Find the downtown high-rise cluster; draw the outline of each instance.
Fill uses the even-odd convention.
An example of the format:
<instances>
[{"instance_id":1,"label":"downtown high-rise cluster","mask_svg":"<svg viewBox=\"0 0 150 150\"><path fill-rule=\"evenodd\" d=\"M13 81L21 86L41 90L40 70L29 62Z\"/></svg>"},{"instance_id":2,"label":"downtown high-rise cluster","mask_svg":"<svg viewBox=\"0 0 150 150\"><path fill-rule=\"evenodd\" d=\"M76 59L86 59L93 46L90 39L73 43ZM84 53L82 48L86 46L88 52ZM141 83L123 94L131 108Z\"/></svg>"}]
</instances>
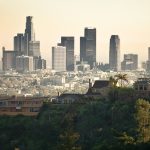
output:
<instances>
[{"instance_id":1,"label":"downtown high-rise cluster","mask_svg":"<svg viewBox=\"0 0 150 150\"><path fill-rule=\"evenodd\" d=\"M52 69L56 70L57 71L71 71L75 70L82 71L86 71L95 68L101 68L102 66L107 69L104 70L120 71L123 70L134 70L138 69L138 55L136 54L124 54L124 59L121 63L120 48L120 40L119 35L111 35L110 39L109 50L109 64L106 64L101 66L101 64L97 63L96 59L97 51L96 46L97 48L96 41L96 28L87 28L87 26L84 30L84 36L80 37L80 57L81 58L77 59L81 61L77 61L75 56L74 55L74 38L73 36L69 37L61 37L61 43L58 43L56 47L52 47ZM107 67L104 66L106 65Z\"/></svg>"},{"instance_id":2,"label":"downtown high-rise cluster","mask_svg":"<svg viewBox=\"0 0 150 150\"><path fill-rule=\"evenodd\" d=\"M40 45L40 41L36 41L35 38L35 34L33 24L33 17L31 16L27 16L26 19L26 24L25 33L19 33L15 36L14 37L14 50L6 50L3 46L3 59L2 57L3 65L3 69L4 71L9 70L13 70L13 69L19 72L32 71L40 69L45 69L46 67L46 60L45 60L41 58Z\"/></svg>"},{"instance_id":3,"label":"downtown high-rise cluster","mask_svg":"<svg viewBox=\"0 0 150 150\"><path fill-rule=\"evenodd\" d=\"M78 63L77 61L74 54L74 39L76 39L72 36L68 37L65 36L61 37L61 43L58 43L57 46L53 47L52 48L52 69L56 70L57 71L74 71L76 68L76 66L83 67L85 67L83 66L89 64L89 69L91 69L95 66L96 62L96 28L85 28L84 37L80 37L80 62L78 59ZM83 65L83 61L84 63ZM80 63L80 66L79 64Z\"/></svg>"}]
</instances>

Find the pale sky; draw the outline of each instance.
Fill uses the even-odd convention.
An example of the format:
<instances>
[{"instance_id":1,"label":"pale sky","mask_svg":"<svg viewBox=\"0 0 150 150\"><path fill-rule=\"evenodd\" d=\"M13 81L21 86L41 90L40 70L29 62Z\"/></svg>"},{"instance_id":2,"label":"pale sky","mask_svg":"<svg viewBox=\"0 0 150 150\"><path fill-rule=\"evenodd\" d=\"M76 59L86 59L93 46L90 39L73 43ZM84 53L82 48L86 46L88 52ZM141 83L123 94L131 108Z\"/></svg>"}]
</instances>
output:
<instances>
[{"instance_id":1,"label":"pale sky","mask_svg":"<svg viewBox=\"0 0 150 150\"><path fill-rule=\"evenodd\" d=\"M120 38L121 42L121 59L124 53L135 53L139 54L140 61L147 60L147 50L150 45L150 0L0 0L0 47L4 46L8 49L13 49L13 36L19 33L24 33L25 26L26 16L34 16L34 27L36 35L36 40L39 40L41 43L41 51L43 58L47 59L47 63L50 64L51 47L56 45L60 40L60 36L75 36L75 53L79 55L79 39L84 33L84 27L96 27L97 31L97 61L104 62L108 62L109 42L110 36L113 34L118 34Z\"/></svg>"}]
</instances>

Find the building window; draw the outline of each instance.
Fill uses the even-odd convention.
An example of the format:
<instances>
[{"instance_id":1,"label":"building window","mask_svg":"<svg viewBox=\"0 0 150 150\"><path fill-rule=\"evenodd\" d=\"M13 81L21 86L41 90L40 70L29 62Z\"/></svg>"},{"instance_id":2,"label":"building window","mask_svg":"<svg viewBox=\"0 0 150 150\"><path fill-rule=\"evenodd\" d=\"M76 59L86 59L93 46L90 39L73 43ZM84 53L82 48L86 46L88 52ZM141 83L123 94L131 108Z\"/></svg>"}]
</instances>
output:
<instances>
[{"instance_id":1,"label":"building window","mask_svg":"<svg viewBox=\"0 0 150 150\"><path fill-rule=\"evenodd\" d=\"M16 112L22 112L22 110L20 109L16 109Z\"/></svg>"},{"instance_id":2,"label":"building window","mask_svg":"<svg viewBox=\"0 0 150 150\"><path fill-rule=\"evenodd\" d=\"M139 86L141 87L138 89L143 90L143 86Z\"/></svg>"},{"instance_id":3,"label":"building window","mask_svg":"<svg viewBox=\"0 0 150 150\"><path fill-rule=\"evenodd\" d=\"M30 108L30 112L39 112L39 108Z\"/></svg>"},{"instance_id":4,"label":"building window","mask_svg":"<svg viewBox=\"0 0 150 150\"><path fill-rule=\"evenodd\" d=\"M147 90L147 87L144 86L144 90Z\"/></svg>"}]
</instances>

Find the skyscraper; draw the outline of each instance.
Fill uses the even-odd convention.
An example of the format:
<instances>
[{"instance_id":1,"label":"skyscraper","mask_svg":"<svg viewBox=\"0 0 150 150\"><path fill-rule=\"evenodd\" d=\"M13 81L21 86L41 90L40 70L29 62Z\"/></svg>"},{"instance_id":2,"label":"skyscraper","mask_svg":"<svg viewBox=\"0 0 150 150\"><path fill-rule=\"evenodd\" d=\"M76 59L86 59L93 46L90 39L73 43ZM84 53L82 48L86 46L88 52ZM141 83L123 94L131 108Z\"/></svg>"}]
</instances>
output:
<instances>
[{"instance_id":1,"label":"skyscraper","mask_svg":"<svg viewBox=\"0 0 150 150\"><path fill-rule=\"evenodd\" d=\"M150 70L150 47L148 47L148 60L146 62L146 68L145 66L146 70L147 71L149 72Z\"/></svg>"},{"instance_id":2,"label":"skyscraper","mask_svg":"<svg viewBox=\"0 0 150 150\"><path fill-rule=\"evenodd\" d=\"M14 52L15 50L18 54L19 55L24 55L24 50L25 49L24 45L25 47L24 42L25 38L24 40L24 35L20 33L18 34L16 34L18 35L14 37Z\"/></svg>"},{"instance_id":3,"label":"skyscraper","mask_svg":"<svg viewBox=\"0 0 150 150\"><path fill-rule=\"evenodd\" d=\"M121 69L120 56L120 40L118 35L112 35L110 39L110 43L109 56L109 61L110 69L115 71L119 71Z\"/></svg>"},{"instance_id":4,"label":"skyscraper","mask_svg":"<svg viewBox=\"0 0 150 150\"><path fill-rule=\"evenodd\" d=\"M58 47L52 47L52 69L56 70L57 71L66 71L66 47L60 46L56 46Z\"/></svg>"},{"instance_id":5,"label":"skyscraper","mask_svg":"<svg viewBox=\"0 0 150 150\"><path fill-rule=\"evenodd\" d=\"M26 22L25 35L24 33L25 39L25 55L29 55L29 43L30 41L34 41L35 40L34 36L35 38L33 27L33 17L31 16L27 16L26 18Z\"/></svg>"},{"instance_id":6,"label":"skyscraper","mask_svg":"<svg viewBox=\"0 0 150 150\"><path fill-rule=\"evenodd\" d=\"M96 28L85 28L84 33L84 37L80 37L80 61L87 61L90 65L92 69L93 67L96 62Z\"/></svg>"},{"instance_id":7,"label":"skyscraper","mask_svg":"<svg viewBox=\"0 0 150 150\"><path fill-rule=\"evenodd\" d=\"M74 69L74 37L61 37L61 43L58 44L58 46L61 46L66 47L66 67L67 71L73 71Z\"/></svg>"},{"instance_id":8,"label":"skyscraper","mask_svg":"<svg viewBox=\"0 0 150 150\"><path fill-rule=\"evenodd\" d=\"M85 58L86 54L86 38L84 37L80 37L80 61L85 61L86 60L86 56Z\"/></svg>"},{"instance_id":9,"label":"skyscraper","mask_svg":"<svg viewBox=\"0 0 150 150\"><path fill-rule=\"evenodd\" d=\"M34 41L35 39L34 40L34 35L33 22L33 17L31 16L27 16L26 19L26 25L25 32L25 36L28 36L28 41Z\"/></svg>"}]
</instances>

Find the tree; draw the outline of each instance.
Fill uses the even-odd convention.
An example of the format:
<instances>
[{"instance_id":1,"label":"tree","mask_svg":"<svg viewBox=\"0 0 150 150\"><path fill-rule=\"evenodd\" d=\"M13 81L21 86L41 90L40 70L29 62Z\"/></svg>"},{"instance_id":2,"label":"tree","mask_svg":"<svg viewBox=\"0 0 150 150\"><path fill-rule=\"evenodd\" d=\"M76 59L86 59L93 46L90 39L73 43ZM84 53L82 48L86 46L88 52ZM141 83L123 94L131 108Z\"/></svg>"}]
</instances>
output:
<instances>
[{"instance_id":1,"label":"tree","mask_svg":"<svg viewBox=\"0 0 150 150\"><path fill-rule=\"evenodd\" d=\"M112 87L116 87L118 81L113 77L111 76L109 79L110 84Z\"/></svg>"},{"instance_id":2,"label":"tree","mask_svg":"<svg viewBox=\"0 0 150 150\"><path fill-rule=\"evenodd\" d=\"M137 141L139 143L145 143L150 141L150 103L147 101L143 99L138 99L136 103L136 111L135 118L137 122L137 134L138 132Z\"/></svg>"},{"instance_id":3,"label":"tree","mask_svg":"<svg viewBox=\"0 0 150 150\"><path fill-rule=\"evenodd\" d=\"M80 137L80 134L79 133L75 131L75 127L76 119L77 115L75 105L70 105L70 106L67 111L63 119L62 123L63 133L59 136L61 143L59 146L59 149L64 150L81 150L81 147L77 145L77 143Z\"/></svg>"},{"instance_id":4,"label":"tree","mask_svg":"<svg viewBox=\"0 0 150 150\"><path fill-rule=\"evenodd\" d=\"M124 145L133 144L135 143L135 139L132 137L126 134L128 133L124 132L123 132L118 139L122 142L123 142Z\"/></svg>"},{"instance_id":5,"label":"tree","mask_svg":"<svg viewBox=\"0 0 150 150\"><path fill-rule=\"evenodd\" d=\"M73 130L69 130L60 135L60 139L62 143L60 146L60 149L63 150L81 150L81 147L77 146L76 143L79 139L80 136L79 133L73 131Z\"/></svg>"},{"instance_id":6,"label":"tree","mask_svg":"<svg viewBox=\"0 0 150 150\"><path fill-rule=\"evenodd\" d=\"M121 84L121 88L123 86L123 82L129 83L128 82L127 74L120 74L122 73L115 75L117 83L120 79Z\"/></svg>"}]
</instances>

